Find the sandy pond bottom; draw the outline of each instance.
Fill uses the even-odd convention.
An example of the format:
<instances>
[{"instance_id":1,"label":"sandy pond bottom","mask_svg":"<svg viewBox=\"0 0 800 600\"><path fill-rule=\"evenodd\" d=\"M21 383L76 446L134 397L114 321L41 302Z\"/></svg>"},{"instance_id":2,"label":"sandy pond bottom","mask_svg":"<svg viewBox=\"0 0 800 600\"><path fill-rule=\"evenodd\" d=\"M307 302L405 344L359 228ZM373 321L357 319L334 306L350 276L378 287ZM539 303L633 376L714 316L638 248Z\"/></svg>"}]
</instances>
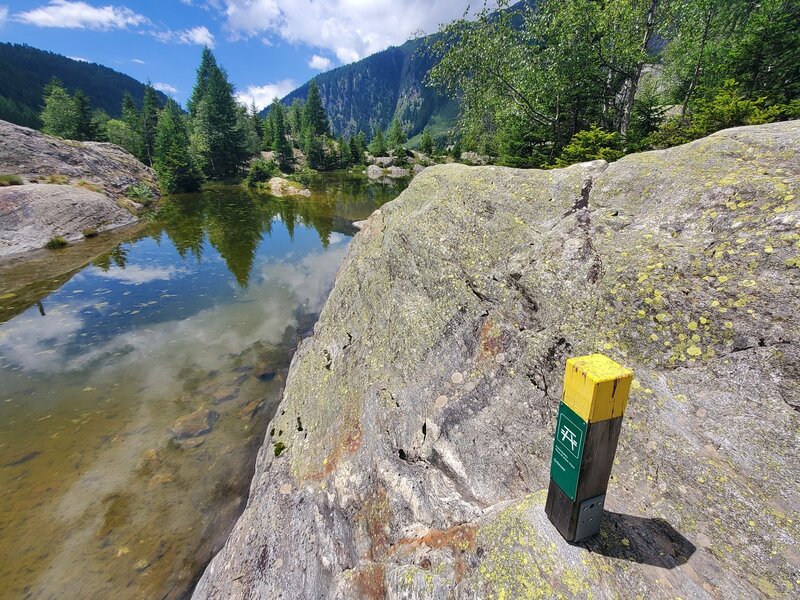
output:
<instances>
[{"instance_id":1,"label":"sandy pond bottom","mask_svg":"<svg viewBox=\"0 0 800 600\"><path fill-rule=\"evenodd\" d=\"M220 548L245 503L256 454L280 396L294 347L309 330L323 304L353 233L352 221L362 219L401 191L403 182L391 189L345 174L330 174L312 181L313 198L294 201L253 194L236 187L211 187L202 193L168 199L159 219L73 273L36 280L23 268L4 272L0 285L0 433L0 598L181 598L187 594L213 553Z\"/></svg>"}]
</instances>

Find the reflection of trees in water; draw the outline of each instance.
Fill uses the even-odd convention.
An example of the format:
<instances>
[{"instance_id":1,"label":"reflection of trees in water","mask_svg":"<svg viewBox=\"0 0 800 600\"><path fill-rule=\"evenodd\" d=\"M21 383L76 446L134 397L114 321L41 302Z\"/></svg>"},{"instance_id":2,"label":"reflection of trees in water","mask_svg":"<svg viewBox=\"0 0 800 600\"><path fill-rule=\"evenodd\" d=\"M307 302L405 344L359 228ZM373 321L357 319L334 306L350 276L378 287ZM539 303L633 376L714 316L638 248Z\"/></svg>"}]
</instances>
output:
<instances>
[{"instance_id":1,"label":"reflection of trees in water","mask_svg":"<svg viewBox=\"0 0 800 600\"><path fill-rule=\"evenodd\" d=\"M129 243L122 243L118 245L108 253L101 256L92 261L92 264L104 271L107 271L111 268L112 264L122 269L126 267L128 259L128 255L130 251L130 247Z\"/></svg>"},{"instance_id":2,"label":"reflection of trees in water","mask_svg":"<svg viewBox=\"0 0 800 600\"><path fill-rule=\"evenodd\" d=\"M316 230L323 247L327 247L334 231L350 236L356 233L351 221L365 218L377 207L396 196L400 189L388 190L379 184L370 183L368 179L345 174L329 174L314 178L311 185L313 194L309 199L277 198L265 193L254 192L238 186L226 185L209 186L202 192L171 197L163 202L158 218L145 233L158 242L165 233L183 259L191 254L198 262L202 261L205 242L209 243L219 252L233 276L241 287L247 287L259 244L265 235L271 237L273 220L279 218L293 241L297 225ZM95 259L94 264L105 271L116 265L120 268L125 268L130 245L122 243L109 253Z\"/></svg>"}]
</instances>

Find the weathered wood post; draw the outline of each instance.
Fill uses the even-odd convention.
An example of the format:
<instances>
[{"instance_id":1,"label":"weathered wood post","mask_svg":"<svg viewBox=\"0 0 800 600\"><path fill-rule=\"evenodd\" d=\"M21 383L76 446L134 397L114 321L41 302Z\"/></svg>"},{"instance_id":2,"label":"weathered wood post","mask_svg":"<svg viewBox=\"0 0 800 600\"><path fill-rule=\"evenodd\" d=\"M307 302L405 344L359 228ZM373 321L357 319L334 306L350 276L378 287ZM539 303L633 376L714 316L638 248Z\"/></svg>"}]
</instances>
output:
<instances>
[{"instance_id":1,"label":"weathered wood post","mask_svg":"<svg viewBox=\"0 0 800 600\"><path fill-rule=\"evenodd\" d=\"M551 466L551 476L545 509L549 519L568 542L576 542L598 533L605 497L633 375L631 371L600 353L567 359L563 394L557 418Z\"/></svg>"}]
</instances>

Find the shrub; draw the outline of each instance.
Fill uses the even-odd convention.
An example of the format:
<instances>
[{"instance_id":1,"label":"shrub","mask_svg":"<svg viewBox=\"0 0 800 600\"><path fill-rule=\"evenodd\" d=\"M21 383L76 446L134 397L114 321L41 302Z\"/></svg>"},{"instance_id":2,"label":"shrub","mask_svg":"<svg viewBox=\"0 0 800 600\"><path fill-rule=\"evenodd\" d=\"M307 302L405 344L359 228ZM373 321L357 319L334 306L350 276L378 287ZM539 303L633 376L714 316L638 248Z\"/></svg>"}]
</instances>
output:
<instances>
[{"instance_id":1,"label":"shrub","mask_svg":"<svg viewBox=\"0 0 800 600\"><path fill-rule=\"evenodd\" d=\"M304 167L287 176L288 180L300 183L305 186L307 186L310 184L312 176L317 172L309 167Z\"/></svg>"},{"instance_id":2,"label":"shrub","mask_svg":"<svg viewBox=\"0 0 800 600\"><path fill-rule=\"evenodd\" d=\"M48 241L45 246L48 249L53 250L62 248L68 245L67 241L63 237L59 236L55 236Z\"/></svg>"},{"instance_id":3,"label":"shrub","mask_svg":"<svg viewBox=\"0 0 800 600\"><path fill-rule=\"evenodd\" d=\"M94 228L88 227L90 228L85 228L82 230L82 234L83 234L85 238L92 238L97 236L98 235L98 231Z\"/></svg>"},{"instance_id":4,"label":"shrub","mask_svg":"<svg viewBox=\"0 0 800 600\"><path fill-rule=\"evenodd\" d=\"M22 185L24 182L19 176L15 175L0 175L0 187L18 185Z\"/></svg>"},{"instance_id":5,"label":"shrub","mask_svg":"<svg viewBox=\"0 0 800 600\"><path fill-rule=\"evenodd\" d=\"M47 183L52 184L65 185L69 184L70 180L68 176L60 174L56 174L52 175L49 175L45 181Z\"/></svg>"},{"instance_id":6,"label":"shrub","mask_svg":"<svg viewBox=\"0 0 800 600\"><path fill-rule=\"evenodd\" d=\"M280 171L278 165L272 160L268 161L263 159L256 159L251 165L245 180L245 184L249 187L254 187L259 183L269 181L272 177L280 175Z\"/></svg>"},{"instance_id":7,"label":"shrub","mask_svg":"<svg viewBox=\"0 0 800 600\"><path fill-rule=\"evenodd\" d=\"M147 185L143 183L136 184L129 185L126 191L127 196L131 199L138 200L150 200L154 197L153 190Z\"/></svg>"},{"instance_id":8,"label":"shrub","mask_svg":"<svg viewBox=\"0 0 800 600\"><path fill-rule=\"evenodd\" d=\"M82 187L91 191L100 193L104 190L102 187L96 184L83 180L79 180L76 185L79 187Z\"/></svg>"},{"instance_id":9,"label":"shrub","mask_svg":"<svg viewBox=\"0 0 800 600\"><path fill-rule=\"evenodd\" d=\"M561 154L556 160L555 167L562 167L577 163L600 159L612 162L622 157L623 153L620 149L620 139L617 133L607 131L594 124L590 129L577 132L563 149Z\"/></svg>"}]
</instances>

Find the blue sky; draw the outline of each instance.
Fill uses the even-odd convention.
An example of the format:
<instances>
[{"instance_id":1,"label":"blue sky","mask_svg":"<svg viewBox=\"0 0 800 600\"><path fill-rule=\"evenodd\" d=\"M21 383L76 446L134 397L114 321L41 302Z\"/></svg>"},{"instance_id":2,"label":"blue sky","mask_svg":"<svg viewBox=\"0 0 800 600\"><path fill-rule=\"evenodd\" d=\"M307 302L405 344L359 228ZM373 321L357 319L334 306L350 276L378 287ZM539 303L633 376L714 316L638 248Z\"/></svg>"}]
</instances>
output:
<instances>
[{"instance_id":1,"label":"blue sky","mask_svg":"<svg viewBox=\"0 0 800 600\"><path fill-rule=\"evenodd\" d=\"M100 63L144 81L148 80L183 104L190 94L203 45L210 45L244 101L254 100L259 107L265 106L275 95L282 96L320 72L364 57L392 45L399 45L417 32L434 33L440 24L461 16L470 2L462 0L159 0L150 2L135 0L0 0L0 41L22 43L83 60Z\"/></svg>"}]
</instances>

